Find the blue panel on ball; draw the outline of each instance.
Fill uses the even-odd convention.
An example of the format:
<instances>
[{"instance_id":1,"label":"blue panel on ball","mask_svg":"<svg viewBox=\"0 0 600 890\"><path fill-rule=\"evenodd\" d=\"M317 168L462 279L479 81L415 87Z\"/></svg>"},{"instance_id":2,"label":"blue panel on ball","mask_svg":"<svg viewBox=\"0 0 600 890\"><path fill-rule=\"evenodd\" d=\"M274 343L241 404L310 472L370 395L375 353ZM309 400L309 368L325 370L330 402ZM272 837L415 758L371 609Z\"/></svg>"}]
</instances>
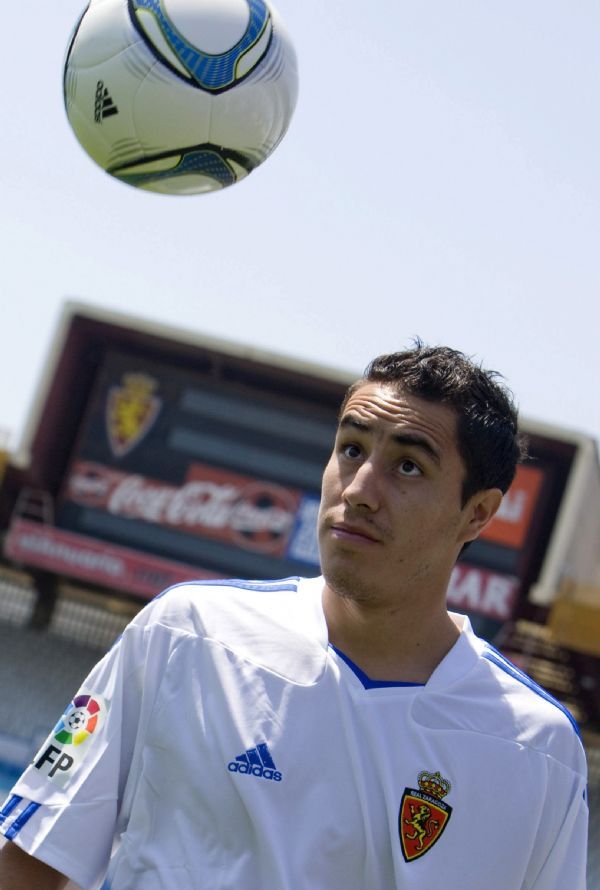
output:
<instances>
[{"instance_id":1,"label":"blue panel on ball","mask_svg":"<svg viewBox=\"0 0 600 890\"><path fill-rule=\"evenodd\" d=\"M180 62L189 73L190 77L197 86L211 92L220 92L234 85L238 79L236 72L237 65L241 57L258 42L270 22L270 11L263 0L246 0L250 13L248 26L243 36L234 47L218 55L206 53L194 46L177 30L164 11L161 0L130 0L130 7L135 15L135 10L142 9L153 14L165 39ZM157 48L153 46L153 50L158 53ZM169 60L163 59L167 64Z\"/></svg>"},{"instance_id":2,"label":"blue panel on ball","mask_svg":"<svg viewBox=\"0 0 600 890\"><path fill-rule=\"evenodd\" d=\"M199 174L215 181L215 188L228 186L234 184L237 180L236 174L216 145L182 150L170 156L181 158L172 168L160 171L133 173L135 165L127 165L126 169L131 172L120 172L119 168L114 168L108 171L114 176L131 185L140 187L165 180L191 174ZM232 158L249 172L256 166L249 158L237 152L229 152ZM139 161L140 165L147 164L150 158L144 158ZM160 158L168 157L164 153Z\"/></svg>"}]
</instances>

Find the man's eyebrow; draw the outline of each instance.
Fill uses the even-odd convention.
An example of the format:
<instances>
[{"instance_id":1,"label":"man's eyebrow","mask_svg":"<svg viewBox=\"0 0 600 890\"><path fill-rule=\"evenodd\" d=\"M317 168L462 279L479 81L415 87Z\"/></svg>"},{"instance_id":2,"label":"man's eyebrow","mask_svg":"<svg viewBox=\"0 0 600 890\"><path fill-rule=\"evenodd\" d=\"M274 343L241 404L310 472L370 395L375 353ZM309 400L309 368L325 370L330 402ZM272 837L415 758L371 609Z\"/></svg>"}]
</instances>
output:
<instances>
[{"instance_id":1,"label":"man's eyebrow","mask_svg":"<svg viewBox=\"0 0 600 890\"><path fill-rule=\"evenodd\" d=\"M358 430L362 432L372 432L372 426L364 421L359 420L352 415L345 415L339 422L339 429L350 427Z\"/></svg>"},{"instance_id":2,"label":"man's eyebrow","mask_svg":"<svg viewBox=\"0 0 600 890\"><path fill-rule=\"evenodd\" d=\"M428 439L417 433L407 433L397 433L392 436L394 442L398 444L416 448L424 451L436 464L441 465L441 456L438 450L432 445ZM340 420L339 429L351 428L363 433L371 433L373 428L370 424L358 419L352 415L346 415Z\"/></svg>"},{"instance_id":3,"label":"man's eyebrow","mask_svg":"<svg viewBox=\"0 0 600 890\"><path fill-rule=\"evenodd\" d=\"M397 434L393 436L394 441L399 444L414 447L422 450L427 453L434 462L439 465L441 464L441 456L437 449L425 438L417 434L406 433L404 434Z\"/></svg>"}]
</instances>

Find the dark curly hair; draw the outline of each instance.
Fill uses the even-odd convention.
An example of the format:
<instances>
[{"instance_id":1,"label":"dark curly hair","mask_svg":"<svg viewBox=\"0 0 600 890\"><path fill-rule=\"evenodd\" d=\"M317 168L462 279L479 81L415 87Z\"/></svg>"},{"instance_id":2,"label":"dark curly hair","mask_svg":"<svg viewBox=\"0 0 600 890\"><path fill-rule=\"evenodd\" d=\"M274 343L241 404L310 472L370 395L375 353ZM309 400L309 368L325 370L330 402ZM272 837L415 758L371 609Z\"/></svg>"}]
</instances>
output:
<instances>
[{"instance_id":1,"label":"dark curly hair","mask_svg":"<svg viewBox=\"0 0 600 890\"><path fill-rule=\"evenodd\" d=\"M527 456L526 438L519 432L517 411L511 393L499 380L501 376L497 372L484 369L461 352L445 346L429 347L417 339L413 348L405 351L381 355L369 363L362 378L350 386L346 393L341 409L342 413L350 396L361 386L373 382L390 384L402 392L451 407L456 412L458 446L466 471L462 492L463 506L475 492L490 488L498 488L505 494L513 480L517 464Z\"/></svg>"}]
</instances>

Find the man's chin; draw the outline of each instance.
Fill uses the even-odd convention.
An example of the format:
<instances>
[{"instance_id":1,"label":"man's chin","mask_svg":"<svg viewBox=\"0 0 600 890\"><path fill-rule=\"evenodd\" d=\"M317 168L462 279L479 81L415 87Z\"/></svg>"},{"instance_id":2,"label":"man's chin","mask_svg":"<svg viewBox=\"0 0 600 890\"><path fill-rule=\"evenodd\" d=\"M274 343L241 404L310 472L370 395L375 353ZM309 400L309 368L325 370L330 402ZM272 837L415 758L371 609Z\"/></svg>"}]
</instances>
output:
<instances>
[{"instance_id":1,"label":"man's chin","mask_svg":"<svg viewBox=\"0 0 600 890\"><path fill-rule=\"evenodd\" d=\"M375 592L371 581L351 566L332 565L322 568L324 578L327 586L333 593L342 598L360 602L366 602L370 600Z\"/></svg>"}]
</instances>

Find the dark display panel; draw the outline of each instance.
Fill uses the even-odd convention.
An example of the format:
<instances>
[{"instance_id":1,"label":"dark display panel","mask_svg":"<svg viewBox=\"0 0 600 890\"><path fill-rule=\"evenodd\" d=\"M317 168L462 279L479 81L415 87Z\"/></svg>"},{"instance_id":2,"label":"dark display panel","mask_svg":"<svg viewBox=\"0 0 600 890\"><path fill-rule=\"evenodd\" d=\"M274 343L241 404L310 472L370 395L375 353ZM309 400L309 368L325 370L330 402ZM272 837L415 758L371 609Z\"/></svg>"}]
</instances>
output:
<instances>
[{"instance_id":1,"label":"dark display panel","mask_svg":"<svg viewBox=\"0 0 600 890\"><path fill-rule=\"evenodd\" d=\"M87 535L220 572L248 577L273 577L295 573L318 574L315 526L322 470L328 458L335 434L336 415L318 406L310 407L236 383L109 349L100 368L57 500L57 526Z\"/></svg>"}]
</instances>

